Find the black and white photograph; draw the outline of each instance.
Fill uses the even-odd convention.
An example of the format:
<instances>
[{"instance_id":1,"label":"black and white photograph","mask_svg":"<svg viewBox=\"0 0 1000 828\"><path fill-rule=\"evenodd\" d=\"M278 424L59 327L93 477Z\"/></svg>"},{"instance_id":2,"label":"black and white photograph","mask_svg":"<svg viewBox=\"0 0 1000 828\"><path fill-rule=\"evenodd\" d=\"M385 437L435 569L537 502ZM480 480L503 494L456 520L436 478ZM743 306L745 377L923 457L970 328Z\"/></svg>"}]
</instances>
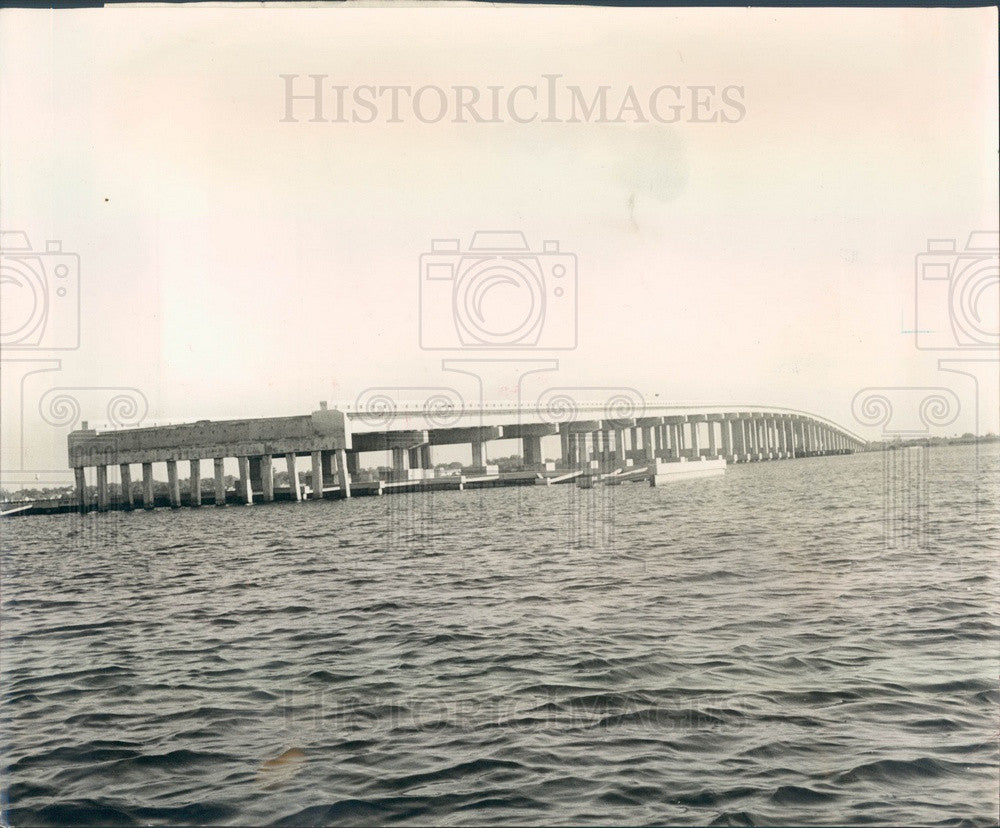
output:
<instances>
[{"instance_id":1,"label":"black and white photograph","mask_svg":"<svg viewBox=\"0 0 1000 828\"><path fill-rule=\"evenodd\" d=\"M0 18L0 826L918 826L977 828L1000 825L1000 206L997 5L860 7L684 6L629 2L56 3L12 2Z\"/></svg>"}]
</instances>

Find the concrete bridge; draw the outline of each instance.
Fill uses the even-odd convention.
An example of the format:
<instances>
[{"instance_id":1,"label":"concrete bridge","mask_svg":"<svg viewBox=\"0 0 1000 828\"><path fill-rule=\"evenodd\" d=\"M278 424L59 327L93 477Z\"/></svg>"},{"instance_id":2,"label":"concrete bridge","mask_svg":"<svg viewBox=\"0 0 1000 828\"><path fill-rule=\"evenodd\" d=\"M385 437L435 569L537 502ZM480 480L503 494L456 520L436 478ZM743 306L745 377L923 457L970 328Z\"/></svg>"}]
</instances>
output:
<instances>
[{"instance_id":1,"label":"concrete bridge","mask_svg":"<svg viewBox=\"0 0 1000 828\"><path fill-rule=\"evenodd\" d=\"M418 410L388 413L374 426L370 413L331 409L324 403L309 415L218 421L97 432L84 426L68 436L69 464L75 471L78 509L133 509L132 466L142 466L142 507L152 510L157 504L153 472L154 463L165 463L168 492L164 504L172 507L332 497L437 488L564 483L574 481L582 485L647 479L655 485L673 478L723 471L727 464L853 453L866 445L862 439L827 419L794 410L770 407L696 406L647 406L640 412L609 411L606 406L576 406L564 411L498 406L463 411L441 426L441 417ZM502 472L489 462L486 447L492 440L519 440L523 462L519 470ZM435 447L469 445L472 461L457 474L434 468ZM371 451L391 455L391 471L378 480L359 481L360 456ZM235 458L240 472L235 493L227 492L224 464L227 458ZM120 467L121 500L110 503L107 468ZM297 458L310 457L309 487L299 486ZM545 438L558 438L559 458L547 461L541 443ZM202 492L202 463L212 462L214 484L209 492ZM275 488L274 461L284 464L291 485ZM91 504L85 477L87 467L96 468L96 504ZM178 466L189 462L189 481L182 494Z\"/></svg>"}]
</instances>

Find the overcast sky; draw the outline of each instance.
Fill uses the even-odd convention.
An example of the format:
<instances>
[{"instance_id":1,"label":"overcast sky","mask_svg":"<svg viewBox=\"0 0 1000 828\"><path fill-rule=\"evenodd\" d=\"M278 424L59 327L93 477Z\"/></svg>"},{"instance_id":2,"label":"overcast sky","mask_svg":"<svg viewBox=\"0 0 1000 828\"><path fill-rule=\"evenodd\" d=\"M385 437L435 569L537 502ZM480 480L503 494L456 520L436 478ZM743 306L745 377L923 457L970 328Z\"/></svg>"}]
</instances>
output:
<instances>
[{"instance_id":1,"label":"overcast sky","mask_svg":"<svg viewBox=\"0 0 1000 828\"><path fill-rule=\"evenodd\" d=\"M28 468L64 465L64 433L40 419L37 400L52 388L135 387L149 400L148 422L308 412L321 399L346 404L370 386L469 387L461 375L441 373L441 359L464 355L419 347L421 312L442 342L455 337L444 292L421 295L421 258L435 238L457 238L465 251L475 230L521 230L535 253L550 239L575 256L576 316L549 297L544 323L553 342L575 328L579 344L568 351L529 350L502 356L559 359L559 371L538 378L531 388L626 386L658 402L757 403L804 408L872 437L851 415L851 399L865 386L944 386L954 390L962 409L947 433L974 429L975 386L937 368L939 357L990 357L989 351L920 352L914 341L915 259L931 238L958 238L997 227L997 10L682 10L482 7L444 9L227 9L196 7L0 12L0 201L3 229L25 231L36 250L52 238L80 257L80 348L63 352L4 349L4 466L12 468L13 429L24 428ZM407 102L397 123L383 97L372 121L314 122L311 102L294 102L298 122L285 122L285 74L299 75L297 91L310 92L309 74L324 74L324 115L331 119L335 87L394 86L475 87L500 87L501 123L454 123L454 100L440 122L422 123ZM559 75L561 107L575 85L589 98L606 85L611 122L545 122L529 91L510 109L507 96L520 84L544 93L544 75ZM662 123L648 111L651 90L676 85L659 100L684 106L676 123ZM997 429L995 387L981 386L980 430ZM28 358L60 358L59 369L35 375L11 391ZM85 419L106 421L101 394L77 392ZM690 105L691 86L714 87L704 111ZM632 109L613 122L630 86L646 122ZM490 398L509 393L498 378L487 383ZM55 303L51 325L66 323Z\"/></svg>"}]
</instances>

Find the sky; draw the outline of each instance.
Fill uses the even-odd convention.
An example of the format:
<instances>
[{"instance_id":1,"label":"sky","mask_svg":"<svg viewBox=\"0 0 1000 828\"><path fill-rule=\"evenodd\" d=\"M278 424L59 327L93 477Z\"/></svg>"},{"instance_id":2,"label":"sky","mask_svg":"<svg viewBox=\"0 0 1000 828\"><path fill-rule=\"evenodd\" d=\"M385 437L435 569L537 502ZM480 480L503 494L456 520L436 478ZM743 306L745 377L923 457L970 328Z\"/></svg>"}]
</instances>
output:
<instances>
[{"instance_id":1,"label":"sky","mask_svg":"<svg viewBox=\"0 0 1000 828\"><path fill-rule=\"evenodd\" d=\"M487 401L510 401L520 369L499 360L557 359L557 368L525 379L523 400L557 387L596 400L624 387L652 402L784 405L827 417L867 438L922 428L913 400L945 388L953 410L931 433L997 432L996 250L961 255L971 232L998 229L996 9L610 9L560 7L344 8L111 7L100 10L0 10L0 224L26 234L36 258L4 250L4 266L39 271L48 314L36 327L20 283L3 282L3 470L47 475L65 467L65 433L82 419L103 428L112 410L145 423L307 413L322 399L347 408L374 387L417 402L444 386L475 402L480 394L470 375L442 370L442 360L478 359ZM458 250L436 260L461 273L476 231L522 231L530 251L500 255L500 271L530 274L524 285L499 279L481 319L464 323L480 340L536 303L537 326L515 349L469 349L456 321L457 279L429 278L433 239L458 239ZM932 262L973 264L972 339L954 332L948 281L920 279L929 239L956 239L957 251ZM395 120L384 93L373 108L353 103L357 89L428 86L418 107L408 92ZM890 424L858 418L858 393L874 387L897 404ZM609 113L572 117L573 86L586 104L605 86ZM298 95L312 90L310 75L322 75L323 121L310 100L287 101L285 74ZM457 115L455 86L476 89L483 121ZM546 76L556 76L558 117L546 121ZM55 298L57 264L68 266L69 293ZM561 296L555 294L554 265L566 268ZM344 89L346 115L336 119L337 86ZM662 87L659 115L653 118L650 94ZM45 249L48 240L61 240L63 259ZM436 119L438 88L445 94L446 114ZM638 107L618 112L630 89ZM486 104L495 93L500 104L495 120Z\"/></svg>"}]
</instances>

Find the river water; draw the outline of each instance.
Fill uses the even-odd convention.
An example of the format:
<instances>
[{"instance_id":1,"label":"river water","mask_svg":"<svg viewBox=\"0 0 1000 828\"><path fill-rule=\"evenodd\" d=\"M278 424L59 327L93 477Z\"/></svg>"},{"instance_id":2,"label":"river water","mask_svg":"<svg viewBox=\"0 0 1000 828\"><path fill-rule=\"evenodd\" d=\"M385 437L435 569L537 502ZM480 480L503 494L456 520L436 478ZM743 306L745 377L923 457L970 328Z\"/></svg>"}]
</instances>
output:
<instances>
[{"instance_id":1,"label":"river water","mask_svg":"<svg viewBox=\"0 0 1000 828\"><path fill-rule=\"evenodd\" d=\"M1000 452L996 443L731 466L724 476L654 488L636 484L585 490L556 486L169 512L15 518L2 523L2 778L7 818L14 824L231 824L853 824L994 825L998 823L998 488Z\"/></svg>"}]
</instances>

